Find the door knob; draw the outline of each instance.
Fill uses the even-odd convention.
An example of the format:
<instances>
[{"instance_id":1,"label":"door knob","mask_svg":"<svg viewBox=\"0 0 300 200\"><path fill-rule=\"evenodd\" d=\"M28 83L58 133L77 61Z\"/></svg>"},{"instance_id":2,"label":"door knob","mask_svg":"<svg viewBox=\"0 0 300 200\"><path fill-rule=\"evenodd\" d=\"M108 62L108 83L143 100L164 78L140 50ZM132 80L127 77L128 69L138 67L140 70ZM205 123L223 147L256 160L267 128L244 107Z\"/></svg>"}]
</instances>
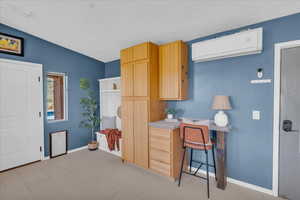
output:
<instances>
[{"instance_id":1,"label":"door knob","mask_svg":"<svg viewBox=\"0 0 300 200\"><path fill-rule=\"evenodd\" d=\"M298 132L298 130L294 130L292 129L293 123L291 120L283 120L283 124L282 127L283 131L288 132Z\"/></svg>"}]
</instances>

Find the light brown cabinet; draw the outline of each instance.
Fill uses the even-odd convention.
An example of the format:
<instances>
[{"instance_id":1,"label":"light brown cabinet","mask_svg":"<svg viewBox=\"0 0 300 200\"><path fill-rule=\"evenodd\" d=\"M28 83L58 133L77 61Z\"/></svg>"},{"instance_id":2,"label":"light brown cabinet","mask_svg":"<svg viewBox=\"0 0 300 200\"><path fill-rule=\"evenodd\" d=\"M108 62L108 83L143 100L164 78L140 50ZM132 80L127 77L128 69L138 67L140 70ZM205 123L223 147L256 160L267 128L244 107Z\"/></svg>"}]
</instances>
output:
<instances>
[{"instance_id":1,"label":"light brown cabinet","mask_svg":"<svg viewBox=\"0 0 300 200\"><path fill-rule=\"evenodd\" d=\"M137 45L133 47L133 61L144 60L142 59L147 59L149 55L149 44L151 43L144 43Z\"/></svg>"},{"instance_id":2,"label":"light brown cabinet","mask_svg":"<svg viewBox=\"0 0 300 200\"><path fill-rule=\"evenodd\" d=\"M147 42L131 47L121 50L120 55L121 59L121 63L127 63L142 60L147 59L151 56L153 56L150 54L154 52L151 52L152 45L154 45L155 44L148 42Z\"/></svg>"},{"instance_id":3,"label":"light brown cabinet","mask_svg":"<svg viewBox=\"0 0 300 200\"><path fill-rule=\"evenodd\" d=\"M122 133L123 137L122 154L123 161L134 163L145 168L149 168L149 128L148 123L152 121L157 121L164 118L164 111L165 103L159 100L158 87L158 46L149 42L145 43L128 48L121 51L121 70L122 92Z\"/></svg>"},{"instance_id":4,"label":"light brown cabinet","mask_svg":"<svg viewBox=\"0 0 300 200\"><path fill-rule=\"evenodd\" d=\"M132 100L122 99L122 104L121 108L122 116L122 136L123 138L122 143L123 141L122 148L122 158L127 161L133 163L134 161L134 122L134 118L133 114L134 106L134 101Z\"/></svg>"},{"instance_id":5,"label":"light brown cabinet","mask_svg":"<svg viewBox=\"0 0 300 200\"><path fill-rule=\"evenodd\" d=\"M121 88L122 96L133 96L133 73L134 73L133 69L134 65L131 63L125 63L127 64L122 64L121 75L122 79L121 80L121 84L122 90Z\"/></svg>"},{"instance_id":6,"label":"light brown cabinet","mask_svg":"<svg viewBox=\"0 0 300 200\"><path fill-rule=\"evenodd\" d=\"M121 60L122 65L124 63L132 62L133 60L133 48L128 48L121 50L120 54Z\"/></svg>"},{"instance_id":7,"label":"light brown cabinet","mask_svg":"<svg viewBox=\"0 0 300 200\"><path fill-rule=\"evenodd\" d=\"M179 175L180 169L181 160L183 151L182 145L182 141L179 134L179 128L173 130L171 129L164 129L160 128L150 127L150 159L149 157L150 163L150 169L154 171L163 175L168 176L174 179L177 179Z\"/></svg>"},{"instance_id":8,"label":"light brown cabinet","mask_svg":"<svg viewBox=\"0 0 300 200\"><path fill-rule=\"evenodd\" d=\"M141 61L139 62L122 64L121 72L122 90L122 96L130 96L143 97L141 96L147 97L148 95L148 82L149 72L148 74L149 62L147 61Z\"/></svg>"},{"instance_id":9,"label":"light brown cabinet","mask_svg":"<svg viewBox=\"0 0 300 200\"><path fill-rule=\"evenodd\" d=\"M134 73L133 74L134 86L133 84L134 91L133 89L134 96L139 97L147 97L148 95L148 91L149 79L148 81L149 74L148 70L149 66L150 63L147 61L143 61L141 62L137 62L133 64Z\"/></svg>"},{"instance_id":10,"label":"light brown cabinet","mask_svg":"<svg viewBox=\"0 0 300 200\"><path fill-rule=\"evenodd\" d=\"M134 116L134 145L135 149L134 154L135 162L136 164L145 168L148 168L148 139L149 135L148 124L149 121L148 116L149 111L148 106L148 100L135 100L134 103L134 112L133 110Z\"/></svg>"},{"instance_id":11,"label":"light brown cabinet","mask_svg":"<svg viewBox=\"0 0 300 200\"><path fill-rule=\"evenodd\" d=\"M188 98L188 51L187 46L184 42L180 41L176 41L170 43L159 46L159 87L160 91L159 93L160 99L165 100L184 100Z\"/></svg>"}]
</instances>

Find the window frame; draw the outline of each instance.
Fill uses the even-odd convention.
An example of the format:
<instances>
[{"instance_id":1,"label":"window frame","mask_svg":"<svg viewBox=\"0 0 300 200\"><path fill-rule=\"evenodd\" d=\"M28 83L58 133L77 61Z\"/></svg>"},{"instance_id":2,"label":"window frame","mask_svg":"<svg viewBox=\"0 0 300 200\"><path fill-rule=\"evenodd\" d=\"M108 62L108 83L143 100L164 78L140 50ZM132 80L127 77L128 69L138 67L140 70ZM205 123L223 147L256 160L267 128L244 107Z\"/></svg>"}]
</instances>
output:
<instances>
[{"instance_id":1,"label":"window frame","mask_svg":"<svg viewBox=\"0 0 300 200\"><path fill-rule=\"evenodd\" d=\"M48 107L48 103L46 100L46 115L47 123L51 123L64 122L69 120L68 109L68 77L66 73L58 72L47 72L46 75L46 88L47 92L46 95L46 99L48 99L48 77L49 75L58 76L62 76L63 78L63 83L64 99L63 103L64 103L63 107L64 113L63 119L53 120L49 120L47 119Z\"/></svg>"}]
</instances>

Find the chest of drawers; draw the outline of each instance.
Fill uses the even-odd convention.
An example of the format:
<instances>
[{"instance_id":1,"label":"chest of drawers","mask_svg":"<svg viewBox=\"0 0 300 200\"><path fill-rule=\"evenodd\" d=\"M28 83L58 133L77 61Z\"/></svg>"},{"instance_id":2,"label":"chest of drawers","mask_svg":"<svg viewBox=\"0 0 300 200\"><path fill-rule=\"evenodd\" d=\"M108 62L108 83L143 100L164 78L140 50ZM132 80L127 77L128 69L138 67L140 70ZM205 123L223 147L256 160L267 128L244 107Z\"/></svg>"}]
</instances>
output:
<instances>
[{"instance_id":1,"label":"chest of drawers","mask_svg":"<svg viewBox=\"0 0 300 200\"><path fill-rule=\"evenodd\" d=\"M150 127L149 155L149 163L150 169L158 173L163 175L168 176L174 179L177 179L179 175L182 155L183 151L182 146L182 140L180 139L179 128L173 129L167 129L152 127Z\"/></svg>"}]
</instances>

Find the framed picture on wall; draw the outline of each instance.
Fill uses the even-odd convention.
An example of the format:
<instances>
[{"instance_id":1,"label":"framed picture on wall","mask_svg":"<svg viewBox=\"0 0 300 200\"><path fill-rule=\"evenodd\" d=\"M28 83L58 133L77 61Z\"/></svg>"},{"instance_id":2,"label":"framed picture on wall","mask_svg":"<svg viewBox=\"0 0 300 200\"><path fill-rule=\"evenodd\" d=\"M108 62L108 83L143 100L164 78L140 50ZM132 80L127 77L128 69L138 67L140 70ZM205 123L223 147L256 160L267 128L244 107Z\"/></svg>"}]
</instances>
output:
<instances>
[{"instance_id":1,"label":"framed picture on wall","mask_svg":"<svg viewBox=\"0 0 300 200\"><path fill-rule=\"evenodd\" d=\"M24 56L24 40L23 38L10 35L6 34L0 32L0 53L10 54L13 55L20 56Z\"/></svg>"}]
</instances>

